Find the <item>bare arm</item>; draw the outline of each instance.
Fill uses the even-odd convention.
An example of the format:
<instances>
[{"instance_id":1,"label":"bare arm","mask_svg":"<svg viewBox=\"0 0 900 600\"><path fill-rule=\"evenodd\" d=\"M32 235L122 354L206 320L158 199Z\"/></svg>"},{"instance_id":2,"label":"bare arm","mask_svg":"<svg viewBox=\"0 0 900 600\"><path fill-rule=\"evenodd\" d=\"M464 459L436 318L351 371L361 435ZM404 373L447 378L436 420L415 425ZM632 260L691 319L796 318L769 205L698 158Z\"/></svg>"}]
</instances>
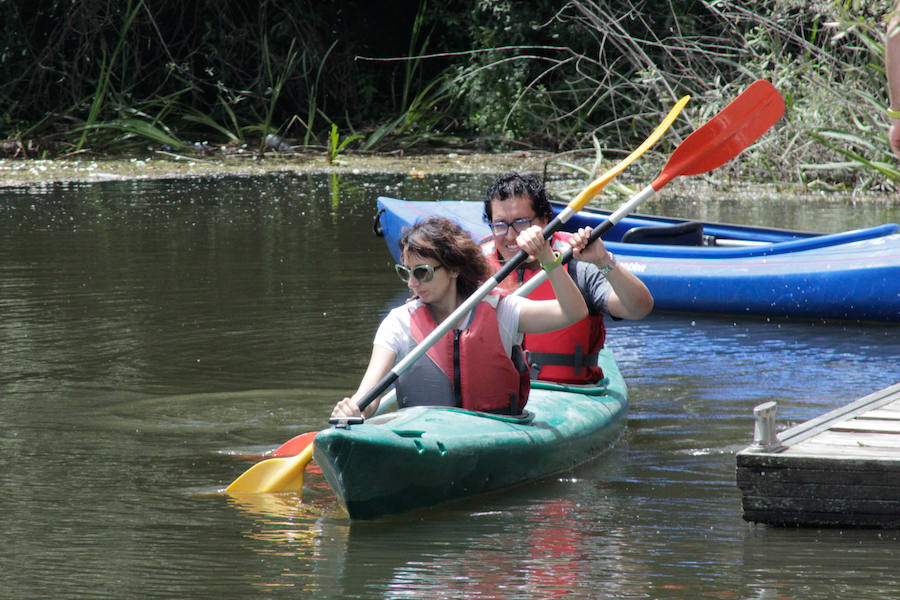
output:
<instances>
[{"instance_id":1,"label":"bare arm","mask_svg":"<svg viewBox=\"0 0 900 600\"><path fill-rule=\"evenodd\" d=\"M539 301L527 300L521 304L519 319L519 333L537 333L556 330L572 324L584 318L589 314L583 297L568 273L567 269L557 266L550 270L548 274L556 299ZM540 226L533 226L521 233L517 239L520 248L535 258L544 266L554 262L555 256L548 241L543 238Z\"/></svg>"},{"instance_id":2,"label":"bare arm","mask_svg":"<svg viewBox=\"0 0 900 600\"><path fill-rule=\"evenodd\" d=\"M636 320L641 319L651 312L654 304L653 297L644 283L632 273L617 263L605 276L613 290L607 300L607 309L612 316L625 319ZM573 256L580 260L591 262L599 268L604 268L612 262L613 258L599 238L588 247L584 247L591 233L591 228L580 228L573 238Z\"/></svg>"},{"instance_id":3,"label":"bare arm","mask_svg":"<svg viewBox=\"0 0 900 600\"><path fill-rule=\"evenodd\" d=\"M331 416L334 418L341 417L361 416L357 404L358 400L377 384L392 368L396 359L396 353L382 345L373 345L373 351L367 368L356 392L350 397L342 399L334 408ZM376 412L380 402L380 398L374 400L366 409L366 416L370 416Z\"/></svg>"},{"instance_id":4,"label":"bare arm","mask_svg":"<svg viewBox=\"0 0 900 600\"><path fill-rule=\"evenodd\" d=\"M895 4L894 13L887 25L885 53L885 67L887 78L889 97L889 108L893 110L900 110L900 1ZM889 139L891 147L896 156L900 159L900 118L890 118L891 124L889 131Z\"/></svg>"}]
</instances>

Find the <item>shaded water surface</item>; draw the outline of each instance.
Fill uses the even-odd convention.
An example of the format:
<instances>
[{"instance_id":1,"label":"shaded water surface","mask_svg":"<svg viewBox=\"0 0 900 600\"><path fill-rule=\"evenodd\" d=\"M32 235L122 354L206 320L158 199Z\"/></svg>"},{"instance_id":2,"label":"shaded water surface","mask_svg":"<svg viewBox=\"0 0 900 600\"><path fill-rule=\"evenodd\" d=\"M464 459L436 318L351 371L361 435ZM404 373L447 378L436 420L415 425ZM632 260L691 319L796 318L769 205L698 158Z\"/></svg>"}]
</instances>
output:
<instances>
[{"instance_id":1,"label":"shaded water surface","mask_svg":"<svg viewBox=\"0 0 900 600\"><path fill-rule=\"evenodd\" d=\"M293 496L228 497L218 492L251 464L234 454L262 452L301 432L322 428L335 400L354 389L365 365L377 321L405 296L383 241L372 234L373 206L379 193L409 198L479 198L490 177L283 177L63 185L0 191L0 533L0 597L330 598L760 598L893 597L900 589L894 557L898 531L782 529L749 525L741 520L740 494L734 482L735 453L752 440L752 406L777 399L781 427L806 420L900 380L900 331L895 327L660 315L610 326L609 340L630 387L631 411L625 437L607 455L569 475L426 512L372 522L347 522L320 475L308 474L303 501ZM834 203L794 205L782 199L710 203L674 198L650 206L645 212L832 231L900 220L897 207Z\"/></svg>"}]
</instances>

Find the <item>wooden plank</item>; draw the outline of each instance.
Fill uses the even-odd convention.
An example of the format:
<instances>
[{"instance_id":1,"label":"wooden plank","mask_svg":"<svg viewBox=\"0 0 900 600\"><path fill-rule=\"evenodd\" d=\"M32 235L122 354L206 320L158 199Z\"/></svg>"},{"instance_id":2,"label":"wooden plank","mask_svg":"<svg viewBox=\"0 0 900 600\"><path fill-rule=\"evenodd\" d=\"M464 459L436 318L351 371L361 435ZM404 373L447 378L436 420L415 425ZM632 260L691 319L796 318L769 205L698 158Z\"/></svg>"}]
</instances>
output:
<instances>
[{"instance_id":1,"label":"wooden plank","mask_svg":"<svg viewBox=\"0 0 900 600\"><path fill-rule=\"evenodd\" d=\"M881 409L875 409L860 415L855 418L860 419L869 419L892 420L896 420L900 421L900 410L896 410L883 408Z\"/></svg>"},{"instance_id":2,"label":"wooden plank","mask_svg":"<svg viewBox=\"0 0 900 600\"><path fill-rule=\"evenodd\" d=\"M897 434L874 431L857 430L852 428L845 429L826 430L814 437L794 445L790 449L801 448L813 444L828 444L858 446L879 446L884 448L886 457L894 455L900 457L900 438Z\"/></svg>"},{"instance_id":3,"label":"wooden plank","mask_svg":"<svg viewBox=\"0 0 900 600\"><path fill-rule=\"evenodd\" d=\"M800 449L792 449L791 453L783 456L784 462L809 458L818 459L826 459L836 464L851 461L881 461L890 462L895 470L900 470L900 459L885 459L884 454L884 449L878 446L860 445L850 445L838 447L834 445L809 443Z\"/></svg>"},{"instance_id":4,"label":"wooden plank","mask_svg":"<svg viewBox=\"0 0 900 600\"><path fill-rule=\"evenodd\" d=\"M754 481L747 481L742 488L746 496L750 497L755 496L771 498L804 498L833 501L875 501L893 503L900 513L900 487L896 486L866 485L848 485L829 483L818 484L808 483L797 483L790 481L782 481L778 482L767 479L763 480L758 479Z\"/></svg>"},{"instance_id":5,"label":"wooden plank","mask_svg":"<svg viewBox=\"0 0 900 600\"><path fill-rule=\"evenodd\" d=\"M741 488L745 485L755 485L762 480L779 484L793 483L798 484L858 485L868 485L875 481L891 481L891 485L900 488L900 478L893 484L893 479L885 476L885 471L872 469L804 468L772 468L762 469L747 467L741 467L736 470L736 479Z\"/></svg>"},{"instance_id":6,"label":"wooden plank","mask_svg":"<svg viewBox=\"0 0 900 600\"><path fill-rule=\"evenodd\" d=\"M894 514L900 515L900 501L894 500L882 500L863 498L820 498L803 494L796 496L775 496L768 494L758 496L749 494L744 497L744 507L748 510L782 510L835 513L864 513L872 515L881 514L889 515Z\"/></svg>"},{"instance_id":7,"label":"wooden plank","mask_svg":"<svg viewBox=\"0 0 900 600\"><path fill-rule=\"evenodd\" d=\"M846 406L831 411L822 416L806 422L780 433L778 437L783 444L789 446L815 435L821 431L828 429L833 424L872 410L884 407L893 403L900 401L900 382L889 387L859 399Z\"/></svg>"},{"instance_id":8,"label":"wooden plank","mask_svg":"<svg viewBox=\"0 0 900 600\"><path fill-rule=\"evenodd\" d=\"M848 514L827 512L823 513L812 511L794 511L789 509L771 510L751 510L744 510L743 517L745 521L775 525L796 525L860 527L872 527L895 528L900 527L900 514L876 514L872 515L863 513Z\"/></svg>"},{"instance_id":9,"label":"wooden plank","mask_svg":"<svg viewBox=\"0 0 900 600\"><path fill-rule=\"evenodd\" d=\"M882 407L883 410L894 412L900 412L900 398L894 402L887 404Z\"/></svg>"},{"instance_id":10,"label":"wooden plank","mask_svg":"<svg viewBox=\"0 0 900 600\"><path fill-rule=\"evenodd\" d=\"M829 430L832 431L851 431L900 434L900 421L877 419L868 414L833 425Z\"/></svg>"},{"instance_id":11,"label":"wooden plank","mask_svg":"<svg viewBox=\"0 0 900 600\"><path fill-rule=\"evenodd\" d=\"M896 475L900 470L900 465L896 459L886 459L879 453L875 459L870 456L846 457L841 460L835 460L829 456L817 455L803 455L799 454L788 456L773 454L768 455L756 454L738 455L738 468L746 468L766 470L785 468L810 469L832 469L866 471L872 471L883 476Z\"/></svg>"},{"instance_id":12,"label":"wooden plank","mask_svg":"<svg viewBox=\"0 0 900 600\"><path fill-rule=\"evenodd\" d=\"M895 434L887 434L870 432L836 431L829 430L819 434L814 438L806 440L789 448L784 454L788 455L794 453L809 453L812 448L816 448L826 456L830 454L828 447L843 448L849 447L858 448L880 448L886 459L896 458L900 460L900 437Z\"/></svg>"}]
</instances>

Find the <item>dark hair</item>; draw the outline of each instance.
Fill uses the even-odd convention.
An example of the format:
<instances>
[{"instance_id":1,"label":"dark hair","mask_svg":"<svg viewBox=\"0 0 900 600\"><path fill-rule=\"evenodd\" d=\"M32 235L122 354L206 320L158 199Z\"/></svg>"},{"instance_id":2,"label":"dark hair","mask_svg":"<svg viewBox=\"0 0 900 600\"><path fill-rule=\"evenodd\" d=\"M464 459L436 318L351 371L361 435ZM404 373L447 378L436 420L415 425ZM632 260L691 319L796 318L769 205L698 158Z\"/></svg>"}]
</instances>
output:
<instances>
[{"instance_id":1,"label":"dark hair","mask_svg":"<svg viewBox=\"0 0 900 600\"><path fill-rule=\"evenodd\" d=\"M491 276L492 272L490 266L481 249L467 232L455 222L449 219L440 217L430 217L405 230L399 241L400 254L404 257L411 253L435 260L448 269L458 272L457 291L464 296L469 296L477 290L479 286Z\"/></svg>"},{"instance_id":2,"label":"dark hair","mask_svg":"<svg viewBox=\"0 0 900 600\"><path fill-rule=\"evenodd\" d=\"M531 200L533 209L537 217L541 217L548 222L552 220L553 214L546 189L540 179L534 175L511 172L499 177L489 188L484 199L484 218L489 224L492 220L492 200L498 200L503 201L509 198L519 196L528 196Z\"/></svg>"}]
</instances>

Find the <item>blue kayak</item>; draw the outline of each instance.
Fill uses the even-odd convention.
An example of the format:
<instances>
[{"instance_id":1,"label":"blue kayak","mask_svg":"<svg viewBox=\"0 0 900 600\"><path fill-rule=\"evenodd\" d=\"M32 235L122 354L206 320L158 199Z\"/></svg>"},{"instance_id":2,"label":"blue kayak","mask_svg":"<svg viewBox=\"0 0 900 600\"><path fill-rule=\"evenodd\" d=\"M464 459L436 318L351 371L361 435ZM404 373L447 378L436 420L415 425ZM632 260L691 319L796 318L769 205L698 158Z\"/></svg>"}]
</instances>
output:
<instances>
[{"instance_id":1,"label":"blue kayak","mask_svg":"<svg viewBox=\"0 0 900 600\"><path fill-rule=\"evenodd\" d=\"M640 215L625 217L602 237L620 264L640 278L653 294L655 310L674 312L764 316L782 318L900 322L900 227L895 223L832 234L821 234L780 229L713 223ZM456 220L478 241L488 239L491 230L483 219L482 201L409 201L380 197L375 230L382 232L393 256L398 260L397 242L405 227L430 216L445 216ZM609 213L585 208L566 223L565 230L600 225ZM555 212L565 207L556 203Z\"/></svg>"},{"instance_id":2,"label":"blue kayak","mask_svg":"<svg viewBox=\"0 0 900 600\"><path fill-rule=\"evenodd\" d=\"M378 415L358 424L324 430L314 437L314 459L352 519L368 519L430 507L450 501L500 489L567 471L600 455L618 439L625 425L628 406L626 385L611 353L603 349L599 361L605 378L596 384L580 386L535 381L522 417L503 416L444 407L413 407Z\"/></svg>"}]
</instances>

